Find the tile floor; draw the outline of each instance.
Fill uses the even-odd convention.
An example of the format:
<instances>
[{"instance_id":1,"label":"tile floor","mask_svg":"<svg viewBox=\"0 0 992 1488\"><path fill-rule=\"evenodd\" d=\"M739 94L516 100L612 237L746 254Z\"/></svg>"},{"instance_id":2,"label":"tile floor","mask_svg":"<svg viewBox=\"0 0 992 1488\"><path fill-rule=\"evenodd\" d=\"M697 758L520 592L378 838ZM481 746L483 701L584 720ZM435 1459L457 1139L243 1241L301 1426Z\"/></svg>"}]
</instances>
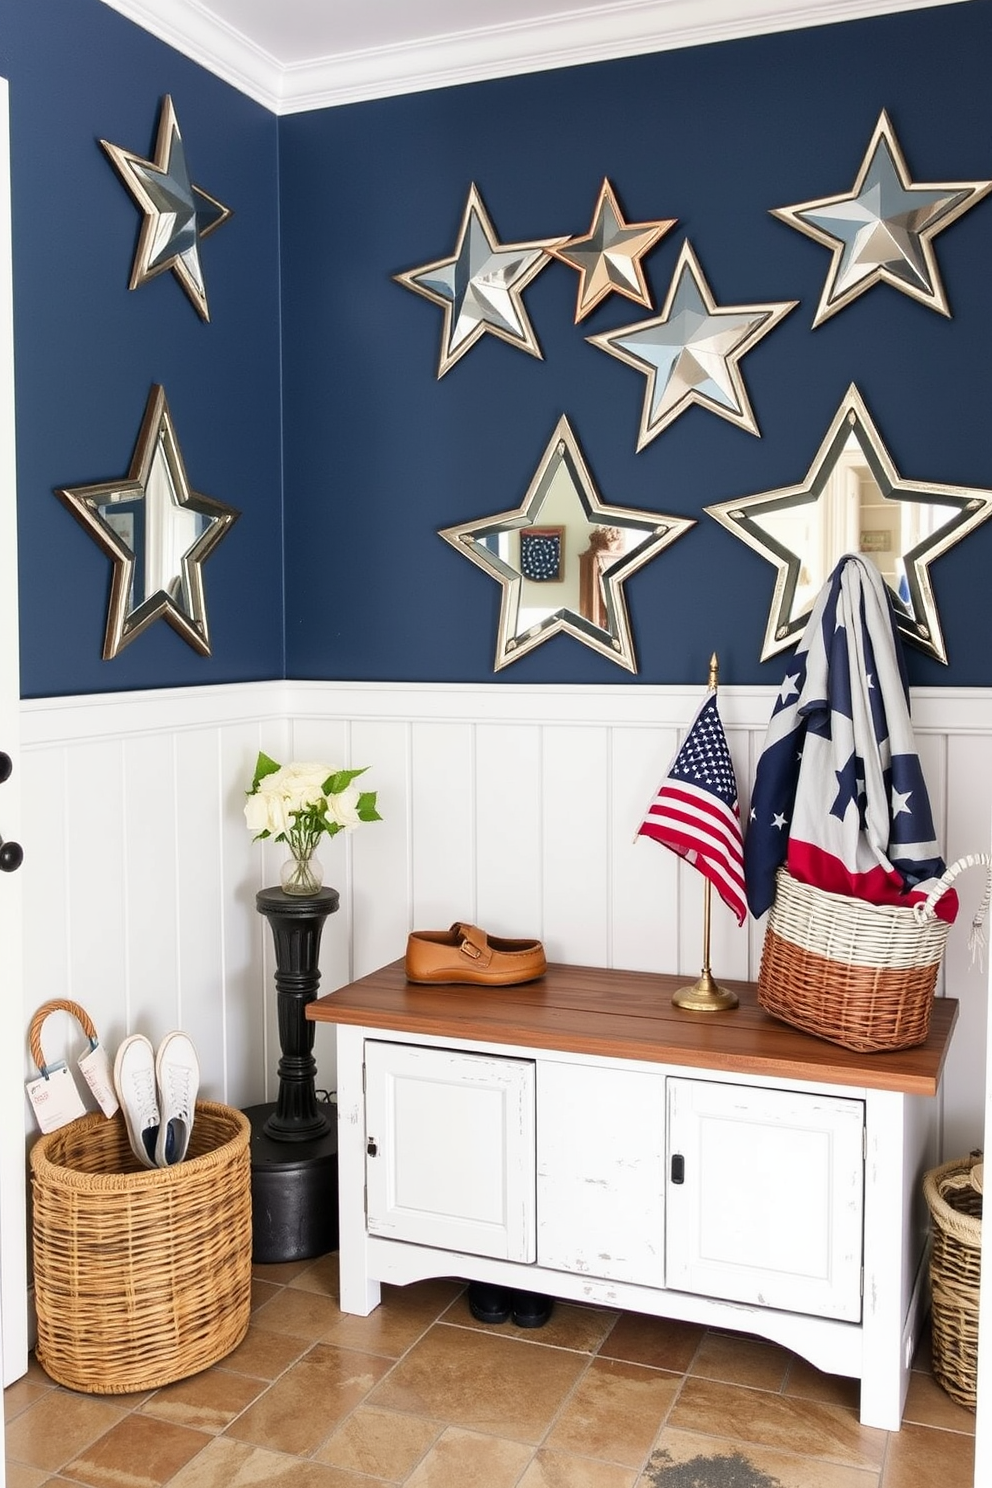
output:
<instances>
[{"instance_id":1,"label":"tile floor","mask_svg":"<svg viewBox=\"0 0 992 1488\"><path fill-rule=\"evenodd\" d=\"M928 1345L920 1349L901 1432L889 1433L858 1424L856 1383L820 1374L804 1361L769 1342L631 1314L561 1303L545 1328L487 1327L473 1321L459 1280L439 1280L383 1289L383 1304L367 1319L343 1315L337 1305L337 1254L311 1261L255 1268L253 1316L248 1334L237 1350L208 1372L141 1396L88 1396L55 1386L33 1360L28 1374L5 1391L7 1488L164 1488L376 1488L399 1484L409 1488L973 1488L974 1416L951 1401L930 1375Z\"/></svg>"}]
</instances>

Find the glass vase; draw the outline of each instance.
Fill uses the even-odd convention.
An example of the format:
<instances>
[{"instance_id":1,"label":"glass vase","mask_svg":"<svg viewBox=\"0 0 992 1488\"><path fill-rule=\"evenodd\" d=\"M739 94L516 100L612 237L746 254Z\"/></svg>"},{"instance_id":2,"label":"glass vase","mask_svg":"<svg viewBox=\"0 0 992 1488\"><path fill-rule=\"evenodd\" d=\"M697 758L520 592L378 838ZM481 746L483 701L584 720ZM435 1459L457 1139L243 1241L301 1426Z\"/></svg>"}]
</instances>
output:
<instances>
[{"instance_id":1,"label":"glass vase","mask_svg":"<svg viewBox=\"0 0 992 1488\"><path fill-rule=\"evenodd\" d=\"M314 848L291 848L291 857L283 864L280 874L280 883L284 892L291 895L304 897L316 894L323 885L323 867L316 855Z\"/></svg>"}]
</instances>

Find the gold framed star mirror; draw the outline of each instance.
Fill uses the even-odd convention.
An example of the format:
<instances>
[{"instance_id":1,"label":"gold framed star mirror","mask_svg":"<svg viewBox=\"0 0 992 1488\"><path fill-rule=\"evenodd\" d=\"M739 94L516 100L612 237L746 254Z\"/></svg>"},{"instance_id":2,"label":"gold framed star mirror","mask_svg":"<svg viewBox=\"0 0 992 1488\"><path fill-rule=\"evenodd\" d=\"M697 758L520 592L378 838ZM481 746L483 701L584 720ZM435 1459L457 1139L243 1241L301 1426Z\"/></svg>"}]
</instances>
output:
<instances>
[{"instance_id":1,"label":"gold framed star mirror","mask_svg":"<svg viewBox=\"0 0 992 1488\"><path fill-rule=\"evenodd\" d=\"M55 494L113 563L102 659L110 660L160 616L199 654L211 654L202 565L241 514L236 509L191 489L171 413L162 386L152 385L127 477L91 485L55 488Z\"/></svg>"},{"instance_id":2,"label":"gold framed star mirror","mask_svg":"<svg viewBox=\"0 0 992 1488\"><path fill-rule=\"evenodd\" d=\"M879 568L891 595L897 627L902 637L945 665L947 657L929 566L992 515L992 490L907 480L899 474L857 387L851 384L802 483L704 507L705 512L775 567L775 582L761 654L762 662L798 643L819 592L840 559L850 552L870 557Z\"/></svg>"},{"instance_id":3,"label":"gold framed star mirror","mask_svg":"<svg viewBox=\"0 0 992 1488\"><path fill-rule=\"evenodd\" d=\"M543 454L520 507L441 530L439 536L502 584L502 593L494 669L498 671L560 632L568 634L632 672L637 668L623 582L696 524L692 519L603 504L568 419L562 416Z\"/></svg>"}]
</instances>

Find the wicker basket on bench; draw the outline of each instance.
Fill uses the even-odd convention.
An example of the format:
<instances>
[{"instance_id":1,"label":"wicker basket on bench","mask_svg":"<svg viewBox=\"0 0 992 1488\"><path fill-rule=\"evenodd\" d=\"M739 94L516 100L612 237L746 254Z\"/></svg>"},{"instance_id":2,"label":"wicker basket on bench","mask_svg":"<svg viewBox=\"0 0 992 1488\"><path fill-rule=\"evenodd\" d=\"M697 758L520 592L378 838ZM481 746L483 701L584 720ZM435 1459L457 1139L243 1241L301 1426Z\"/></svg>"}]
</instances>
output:
<instances>
[{"instance_id":1,"label":"wicker basket on bench","mask_svg":"<svg viewBox=\"0 0 992 1488\"><path fill-rule=\"evenodd\" d=\"M776 897L770 909L758 979L758 1002L769 1012L797 1028L860 1052L905 1049L925 1042L928 1035L933 995L950 925L936 915L936 903L966 867L992 865L990 854L977 854L960 859L947 869L925 901L912 905L874 904L798 882L783 866L776 874ZM982 924L992 891L992 874L987 874L984 900L973 922L974 934Z\"/></svg>"}]
</instances>

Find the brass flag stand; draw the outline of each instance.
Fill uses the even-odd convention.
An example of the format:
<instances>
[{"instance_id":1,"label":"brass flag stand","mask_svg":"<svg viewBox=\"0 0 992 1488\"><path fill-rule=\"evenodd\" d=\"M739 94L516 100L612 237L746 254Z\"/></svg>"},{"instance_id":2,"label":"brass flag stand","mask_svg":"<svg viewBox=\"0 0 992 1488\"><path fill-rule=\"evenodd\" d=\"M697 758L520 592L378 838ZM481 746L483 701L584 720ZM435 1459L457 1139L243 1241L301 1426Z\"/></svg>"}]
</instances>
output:
<instances>
[{"instance_id":1,"label":"brass flag stand","mask_svg":"<svg viewBox=\"0 0 992 1488\"><path fill-rule=\"evenodd\" d=\"M703 927L703 956L701 974L694 984L678 989L672 996L672 1004L683 1009L698 1012L716 1012L734 1009L739 1005L739 998L734 992L720 987L711 974L710 963L711 885L709 878L704 878ZM716 693L718 684L718 659L715 651L711 657L709 666L708 689Z\"/></svg>"}]
</instances>

